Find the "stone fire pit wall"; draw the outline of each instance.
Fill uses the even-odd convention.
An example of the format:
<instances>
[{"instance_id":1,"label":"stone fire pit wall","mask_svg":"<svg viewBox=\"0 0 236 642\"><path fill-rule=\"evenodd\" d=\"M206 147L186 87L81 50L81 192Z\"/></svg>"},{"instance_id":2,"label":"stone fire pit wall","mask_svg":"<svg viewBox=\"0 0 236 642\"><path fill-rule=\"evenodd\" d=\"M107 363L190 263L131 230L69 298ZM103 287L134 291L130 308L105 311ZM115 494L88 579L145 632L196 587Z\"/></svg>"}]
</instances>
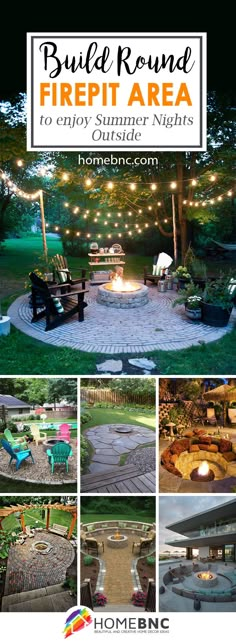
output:
<instances>
[{"instance_id":1,"label":"stone fire pit wall","mask_svg":"<svg viewBox=\"0 0 236 642\"><path fill-rule=\"evenodd\" d=\"M148 293L148 287L139 283L139 289L129 292L119 292L106 289L104 285L98 286L97 303L108 307L117 308L125 308L123 309L140 307L145 305L149 302Z\"/></svg>"}]
</instances>

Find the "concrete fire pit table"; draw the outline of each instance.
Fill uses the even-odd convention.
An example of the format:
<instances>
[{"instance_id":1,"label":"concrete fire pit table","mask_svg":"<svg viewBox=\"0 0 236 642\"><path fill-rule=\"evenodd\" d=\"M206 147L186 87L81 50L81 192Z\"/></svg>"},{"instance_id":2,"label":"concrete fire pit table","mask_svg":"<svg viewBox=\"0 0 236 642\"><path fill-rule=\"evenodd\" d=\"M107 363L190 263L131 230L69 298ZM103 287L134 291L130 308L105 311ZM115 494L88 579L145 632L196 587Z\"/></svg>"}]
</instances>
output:
<instances>
[{"instance_id":1,"label":"concrete fire pit table","mask_svg":"<svg viewBox=\"0 0 236 642\"><path fill-rule=\"evenodd\" d=\"M119 539L116 538L114 534L113 534L107 537L107 543L108 547L114 548L117 549L123 548L127 546L128 546L128 537L122 534L121 533Z\"/></svg>"},{"instance_id":2,"label":"concrete fire pit table","mask_svg":"<svg viewBox=\"0 0 236 642\"><path fill-rule=\"evenodd\" d=\"M110 283L103 284L98 287L97 298L97 303L108 307L115 308L133 308L140 307L145 305L149 302L148 291L148 287L142 284L135 282L130 282L129 286L133 289L127 290L119 291L112 289L112 284Z\"/></svg>"}]
</instances>

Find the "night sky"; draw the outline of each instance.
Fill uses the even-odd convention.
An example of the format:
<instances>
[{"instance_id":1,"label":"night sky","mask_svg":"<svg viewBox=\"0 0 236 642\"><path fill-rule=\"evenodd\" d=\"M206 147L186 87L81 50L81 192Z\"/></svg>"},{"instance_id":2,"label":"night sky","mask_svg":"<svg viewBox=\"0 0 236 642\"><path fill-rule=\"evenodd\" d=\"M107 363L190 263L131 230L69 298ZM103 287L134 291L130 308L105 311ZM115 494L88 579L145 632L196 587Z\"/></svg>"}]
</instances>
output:
<instances>
[{"instance_id":1,"label":"night sky","mask_svg":"<svg viewBox=\"0 0 236 642\"><path fill-rule=\"evenodd\" d=\"M99 17L93 22L85 23L80 17L76 20L75 16L70 11L67 15L64 11L60 21L57 13L52 21L46 16L42 21L42 15L37 16L36 11L32 19L29 14L25 16L21 15L21 22L17 18L17 11L23 12L24 10L22 6L14 11L14 21L3 27L0 42L1 67L0 78L0 100L10 98L16 94L26 90L26 32L30 31L42 33L49 32L68 32L77 31L95 33L100 31L113 32L135 32L139 31L146 32L154 31L161 32L195 32L200 31L207 32L208 38L208 90L216 89L218 93L226 93L230 95L232 106L235 106L235 72L234 68L235 52L235 33L234 24L227 12L221 12L215 29L212 24L207 25L204 15L200 16L199 6L188 8L187 12L181 15L178 4L177 18L173 13L173 7L169 12L169 6L166 18L162 7L160 15L159 10L156 19L153 11L150 19L149 13L142 12L141 26L138 27L138 16L136 27L130 25L128 16L125 21L126 28L120 11L121 24L117 23L119 19L118 15L115 27L99 26ZM22 23L22 17L25 24L25 29L18 25ZM189 11L194 18L194 22L190 19ZM4 6L1 10L1 18L4 11ZM2 18L2 26L5 20Z\"/></svg>"},{"instance_id":2,"label":"night sky","mask_svg":"<svg viewBox=\"0 0 236 642\"><path fill-rule=\"evenodd\" d=\"M161 496L159 502L159 533L160 551L162 552L168 550L174 552L174 548L165 544L166 540L177 539L181 537L177 532L175 536L174 531L166 529L166 525L170 524L200 512L206 511L218 505L229 502L232 498L228 497L198 496L178 496Z\"/></svg>"}]
</instances>

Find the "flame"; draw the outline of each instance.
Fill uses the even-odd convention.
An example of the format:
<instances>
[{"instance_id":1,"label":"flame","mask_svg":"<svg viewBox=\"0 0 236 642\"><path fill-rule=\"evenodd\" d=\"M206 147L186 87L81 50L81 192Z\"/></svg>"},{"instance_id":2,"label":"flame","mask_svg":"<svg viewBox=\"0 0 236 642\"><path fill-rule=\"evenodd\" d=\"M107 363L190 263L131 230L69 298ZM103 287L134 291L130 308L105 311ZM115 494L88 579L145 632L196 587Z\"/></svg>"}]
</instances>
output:
<instances>
[{"instance_id":1,"label":"flame","mask_svg":"<svg viewBox=\"0 0 236 642\"><path fill-rule=\"evenodd\" d=\"M198 576L199 578L204 580L208 580L212 578L212 574L208 571L209 572L205 571L207 572L202 572L198 574Z\"/></svg>"},{"instance_id":2,"label":"flame","mask_svg":"<svg viewBox=\"0 0 236 642\"><path fill-rule=\"evenodd\" d=\"M119 276L116 277L111 280L111 290L119 292L129 292L134 291L137 289L137 285L124 280L124 279Z\"/></svg>"},{"instance_id":3,"label":"flame","mask_svg":"<svg viewBox=\"0 0 236 642\"><path fill-rule=\"evenodd\" d=\"M200 465L198 469L198 474L203 476L208 475L209 471L209 466L207 462L208 461L203 461Z\"/></svg>"},{"instance_id":4,"label":"flame","mask_svg":"<svg viewBox=\"0 0 236 642\"><path fill-rule=\"evenodd\" d=\"M118 530L114 535L114 539L119 540L121 539L121 535Z\"/></svg>"}]
</instances>

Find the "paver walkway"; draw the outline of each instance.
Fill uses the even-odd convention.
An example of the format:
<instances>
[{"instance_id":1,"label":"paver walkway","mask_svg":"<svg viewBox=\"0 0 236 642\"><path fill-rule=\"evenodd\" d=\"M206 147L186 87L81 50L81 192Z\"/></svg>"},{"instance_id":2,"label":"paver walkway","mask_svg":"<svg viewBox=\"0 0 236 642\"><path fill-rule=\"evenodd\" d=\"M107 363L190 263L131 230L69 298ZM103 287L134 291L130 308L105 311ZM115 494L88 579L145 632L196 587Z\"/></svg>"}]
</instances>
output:
<instances>
[{"instance_id":1,"label":"paver walkway","mask_svg":"<svg viewBox=\"0 0 236 642\"><path fill-rule=\"evenodd\" d=\"M8 595L25 591L29 591L61 583L65 581L67 568L72 564L75 553L73 546L69 541L61 537L43 530L42 532L38 532L34 537L26 539L23 545L18 544L10 548L8 559L4 594ZM48 542L51 546L49 553L44 555L31 548L38 541L43 541Z\"/></svg>"},{"instance_id":2,"label":"paver walkway","mask_svg":"<svg viewBox=\"0 0 236 642\"><path fill-rule=\"evenodd\" d=\"M141 426L122 424L106 424L90 428L85 434L86 438L90 441L95 451L92 456L91 463L88 470L92 473L106 472L112 469L116 473L119 468L120 456L137 448L138 446L155 442L155 433L148 428ZM120 427L125 427L133 431L129 433L120 433L115 430Z\"/></svg>"},{"instance_id":3,"label":"paver walkway","mask_svg":"<svg viewBox=\"0 0 236 642\"><path fill-rule=\"evenodd\" d=\"M170 291L163 294L159 293L155 287L149 287L149 303L143 307L131 309L120 309L106 308L96 302L97 287L93 286L85 297L88 305L85 311L85 321L79 324L76 316L52 331L45 333L45 318L31 325L32 311L28 304L28 296L24 295L16 299L8 311L12 324L22 332L46 343L61 346L69 347L87 352L92 352L108 354L129 353L143 353L155 350L176 350L189 347L204 342L209 342L217 340L233 329L236 318L236 309L232 313L230 323L224 328L214 328L198 322L193 322L185 317L184 306L172 307L172 303L176 296L176 292Z\"/></svg>"},{"instance_id":4,"label":"paver walkway","mask_svg":"<svg viewBox=\"0 0 236 642\"><path fill-rule=\"evenodd\" d=\"M132 553L132 546L133 542L140 542L140 537L135 534L128 534L128 545L124 548L120 549L108 548L105 537L103 536L105 547L105 551L102 557L105 562L105 568L106 570L104 584L104 593L108 598L109 604L129 604L134 590L133 581L131 571L131 562L134 557ZM124 532L127 536L127 532Z\"/></svg>"}]
</instances>

